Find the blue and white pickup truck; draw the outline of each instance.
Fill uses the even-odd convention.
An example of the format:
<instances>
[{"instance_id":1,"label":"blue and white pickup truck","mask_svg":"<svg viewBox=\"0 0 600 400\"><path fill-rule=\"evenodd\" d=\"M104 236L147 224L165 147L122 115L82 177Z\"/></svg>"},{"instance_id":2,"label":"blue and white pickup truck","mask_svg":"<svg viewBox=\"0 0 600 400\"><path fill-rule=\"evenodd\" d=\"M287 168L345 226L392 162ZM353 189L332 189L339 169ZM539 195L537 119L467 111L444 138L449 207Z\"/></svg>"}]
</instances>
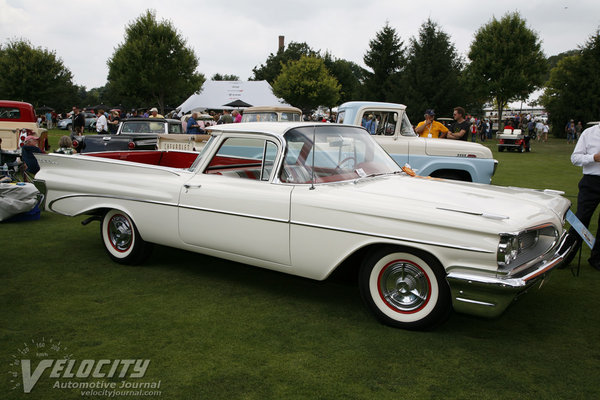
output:
<instances>
[{"instance_id":1,"label":"blue and white pickup truck","mask_svg":"<svg viewBox=\"0 0 600 400\"><path fill-rule=\"evenodd\" d=\"M406 114L406 106L401 104L378 102L355 101L342 104L338 109L337 122L360 126L363 118L372 115L378 120L377 129L374 136L376 140L392 157L398 165L404 166L407 162L418 175L451 179L489 184L497 166L497 160L493 159L491 150L479 144L460 140L452 140L425 138L417 136Z\"/></svg>"}]
</instances>

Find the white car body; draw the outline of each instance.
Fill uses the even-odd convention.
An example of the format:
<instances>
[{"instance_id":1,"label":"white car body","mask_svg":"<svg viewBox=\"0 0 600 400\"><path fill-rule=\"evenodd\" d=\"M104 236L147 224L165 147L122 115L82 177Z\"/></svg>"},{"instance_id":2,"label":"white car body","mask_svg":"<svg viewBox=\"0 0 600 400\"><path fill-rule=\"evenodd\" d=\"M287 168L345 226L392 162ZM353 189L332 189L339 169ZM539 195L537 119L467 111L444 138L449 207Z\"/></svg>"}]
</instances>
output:
<instances>
[{"instance_id":1,"label":"white car body","mask_svg":"<svg viewBox=\"0 0 600 400\"><path fill-rule=\"evenodd\" d=\"M157 243L318 280L326 279L335 269L354 260L362 261L359 277L363 297L376 316L385 323L410 329L427 327L443 319L452 304L457 311L486 316L499 316L515 297L543 279L563 259L557 252L563 232L564 216L571 203L557 193L407 176L362 128L336 124L280 123L223 124L209 128L212 137L200 154L172 152L118 152L68 156L56 154L39 155L41 170L36 177L38 186L46 195L46 206L50 211L70 216L89 214L103 221L102 238L110 257L121 263L139 262L148 243Z\"/></svg>"}]
</instances>

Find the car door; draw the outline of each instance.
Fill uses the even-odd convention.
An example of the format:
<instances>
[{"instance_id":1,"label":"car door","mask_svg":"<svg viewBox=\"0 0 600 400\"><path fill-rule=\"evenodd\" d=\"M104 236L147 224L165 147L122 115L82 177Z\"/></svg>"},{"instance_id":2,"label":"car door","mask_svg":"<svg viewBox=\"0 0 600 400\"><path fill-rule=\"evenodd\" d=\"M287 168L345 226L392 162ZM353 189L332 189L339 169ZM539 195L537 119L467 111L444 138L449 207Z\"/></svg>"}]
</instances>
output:
<instances>
[{"instance_id":1,"label":"car door","mask_svg":"<svg viewBox=\"0 0 600 400\"><path fill-rule=\"evenodd\" d=\"M185 184L180 195L179 214L179 233L183 242L197 247L220 251L286 265L290 264L289 243L289 227L290 197L293 186L272 183L275 172L274 167L281 151L280 144L264 135L245 135L222 138L221 144L208 164Z\"/></svg>"}]
</instances>

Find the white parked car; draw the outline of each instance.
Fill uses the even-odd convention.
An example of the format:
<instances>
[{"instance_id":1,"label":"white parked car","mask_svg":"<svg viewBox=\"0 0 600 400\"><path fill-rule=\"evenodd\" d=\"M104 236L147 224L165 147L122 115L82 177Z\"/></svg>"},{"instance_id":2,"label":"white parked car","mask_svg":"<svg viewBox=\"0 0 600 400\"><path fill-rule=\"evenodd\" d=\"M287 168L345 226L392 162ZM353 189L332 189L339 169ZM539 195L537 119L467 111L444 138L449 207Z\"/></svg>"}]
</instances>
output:
<instances>
[{"instance_id":1,"label":"white parked car","mask_svg":"<svg viewBox=\"0 0 600 400\"><path fill-rule=\"evenodd\" d=\"M557 251L564 233L563 224L570 202L555 192L503 187L411 176L403 171L363 128L348 125L297 123L239 123L210 127L211 138L200 154L172 151L143 151L94 153L73 155L48 154L38 156L42 170L36 175L38 187L45 193L47 210L69 216L88 215L101 221L101 239L111 259L124 264L138 263L148 256L152 242L318 280L326 279L335 269L357 267L358 282L366 304L380 321L393 326L412 329L426 328L442 321L450 310L485 316L498 316L520 294L538 285L563 258Z\"/></svg>"}]
</instances>

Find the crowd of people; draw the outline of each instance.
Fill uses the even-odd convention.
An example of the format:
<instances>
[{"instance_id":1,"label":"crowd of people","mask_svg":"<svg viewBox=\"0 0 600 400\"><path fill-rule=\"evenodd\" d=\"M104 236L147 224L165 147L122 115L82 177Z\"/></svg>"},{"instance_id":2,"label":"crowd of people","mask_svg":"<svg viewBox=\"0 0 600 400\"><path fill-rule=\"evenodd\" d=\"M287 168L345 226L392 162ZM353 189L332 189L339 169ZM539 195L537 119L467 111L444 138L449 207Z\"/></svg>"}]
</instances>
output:
<instances>
[{"instance_id":1,"label":"crowd of people","mask_svg":"<svg viewBox=\"0 0 600 400\"><path fill-rule=\"evenodd\" d=\"M454 139L463 140L470 140L474 142L478 139L482 142L492 138L494 126L492 118L479 118L466 114L462 107L455 107L453 115L454 122L447 125L435 120L435 111L431 109L426 110L424 116L424 120L418 123L415 129L415 133L421 137ZM550 129L546 119L537 117L530 114L517 114L507 118L504 125L498 127L498 131L519 129L528 140L535 140L544 142L548 142L548 134ZM566 129L573 134L567 136L567 143L574 143L580 135L583 129L581 122L577 124L567 125Z\"/></svg>"},{"instance_id":2,"label":"crowd of people","mask_svg":"<svg viewBox=\"0 0 600 400\"><path fill-rule=\"evenodd\" d=\"M431 109L425 109L424 120L419 122L414 128L416 134L421 137L455 139L459 140L484 141L492 139L494 130L493 116L489 118L480 118L467 114L462 107L455 107L453 115L454 122L440 122L436 120L435 110ZM205 114L195 112L186 120L182 120L184 127L184 131L194 134L203 134L208 126L216 124L241 122L243 110L224 110L220 111L210 111ZM504 126L499 126L500 130L507 129L520 129L528 140L536 140L540 142L547 142L550 128L545 118L536 117L531 114L516 114L508 117ZM101 109L96 112L97 119L96 128L96 133L116 133L120 121L124 118L165 118L158 113L158 109L154 107L147 110L140 111L136 109L126 112L116 109L106 111ZM72 129L75 134L83 135L85 127L85 114L89 111L74 106L70 114L57 114L54 110L38 116L38 125L52 129L61 119L68 118L73 120ZM583 132L582 122L571 119L564 127L568 143L576 143ZM374 134L378 123L376 115L365 115L361 124L369 133ZM305 120L328 122L335 122L335 113L329 116L319 117L305 116ZM174 112L167 115L167 117L178 117Z\"/></svg>"}]
</instances>

